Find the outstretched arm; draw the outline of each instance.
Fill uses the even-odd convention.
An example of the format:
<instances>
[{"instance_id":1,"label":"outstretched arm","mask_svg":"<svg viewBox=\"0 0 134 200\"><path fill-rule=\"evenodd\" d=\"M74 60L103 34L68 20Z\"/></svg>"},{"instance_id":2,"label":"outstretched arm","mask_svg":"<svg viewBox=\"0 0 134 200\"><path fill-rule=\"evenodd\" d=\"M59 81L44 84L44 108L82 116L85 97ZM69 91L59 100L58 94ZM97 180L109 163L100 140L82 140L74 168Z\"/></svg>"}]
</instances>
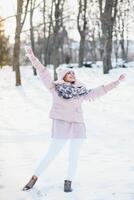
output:
<instances>
[{"instance_id":1,"label":"outstretched arm","mask_svg":"<svg viewBox=\"0 0 134 200\"><path fill-rule=\"evenodd\" d=\"M29 58L34 68L38 71L41 78L44 84L47 88L47 89L51 91L54 87L53 80L49 72L44 65L42 65L40 61L36 58L33 52L31 47L25 47L27 57Z\"/></svg>"},{"instance_id":2,"label":"outstretched arm","mask_svg":"<svg viewBox=\"0 0 134 200\"><path fill-rule=\"evenodd\" d=\"M107 92L108 92L116 87L120 84L120 81L123 81L125 78L125 74L121 74L123 75L120 75L118 79L116 80L118 81L114 81L104 86L104 88L106 91Z\"/></svg>"},{"instance_id":3,"label":"outstretched arm","mask_svg":"<svg viewBox=\"0 0 134 200\"><path fill-rule=\"evenodd\" d=\"M120 83L120 81L124 80L125 78L125 74L121 74L123 75L120 75L118 79L115 81L110 82L109 84L103 85L99 87L89 90L88 96L87 94L84 98L86 100L95 100L95 99L100 97L104 95L108 92L117 87Z\"/></svg>"},{"instance_id":4,"label":"outstretched arm","mask_svg":"<svg viewBox=\"0 0 134 200\"><path fill-rule=\"evenodd\" d=\"M41 63L35 56L31 47L25 47L26 55L28 57L32 64L34 68L40 72L44 71L45 69L45 68Z\"/></svg>"}]
</instances>

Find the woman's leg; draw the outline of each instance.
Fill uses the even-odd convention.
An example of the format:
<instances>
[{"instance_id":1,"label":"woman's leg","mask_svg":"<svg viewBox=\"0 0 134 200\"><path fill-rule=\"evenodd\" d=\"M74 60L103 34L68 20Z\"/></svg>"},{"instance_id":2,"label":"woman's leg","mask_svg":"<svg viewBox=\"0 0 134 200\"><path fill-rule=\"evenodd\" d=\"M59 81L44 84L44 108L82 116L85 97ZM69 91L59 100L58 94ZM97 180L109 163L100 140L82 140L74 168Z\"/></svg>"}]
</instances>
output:
<instances>
[{"instance_id":1,"label":"woman's leg","mask_svg":"<svg viewBox=\"0 0 134 200\"><path fill-rule=\"evenodd\" d=\"M68 171L67 176L67 180L68 180L72 181L75 177L75 175L76 173L78 160L81 147L83 143L84 139L71 139L70 141L69 156Z\"/></svg>"},{"instance_id":2,"label":"woman's leg","mask_svg":"<svg viewBox=\"0 0 134 200\"><path fill-rule=\"evenodd\" d=\"M34 175L38 177L46 170L49 165L55 158L64 146L66 144L67 140L68 139L52 139L51 143L50 144L49 148L45 156L39 164L36 169L34 173Z\"/></svg>"},{"instance_id":3,"label":"woman's leg","mask_svg":"<svg viewBox=\"0 0 134 200\"><path fill-rule=\"evenodd\" d=\"M47 152L45 156L39 164L36 169L33 176L32 177L28 183L23 187L23 191L28 190L32 188L36 182L39 176L46 170L49 165L54 159L58 154L65 144L66 144L67 140L68 139L52 139L52 141Z\"/></svg>"}]
</instances>

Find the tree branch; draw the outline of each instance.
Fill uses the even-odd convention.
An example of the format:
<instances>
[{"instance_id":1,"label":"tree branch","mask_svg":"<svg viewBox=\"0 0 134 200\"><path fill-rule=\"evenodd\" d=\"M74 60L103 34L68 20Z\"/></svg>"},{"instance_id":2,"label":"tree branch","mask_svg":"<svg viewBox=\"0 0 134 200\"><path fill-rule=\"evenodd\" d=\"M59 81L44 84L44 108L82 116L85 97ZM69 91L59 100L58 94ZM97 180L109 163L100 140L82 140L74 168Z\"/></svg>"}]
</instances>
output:
<instances>
[{"instance_id":1,"label":"tree branch","mask_svg":"<svg viewBox=\"0 0 134 200\"><path fill-rule=\"evenodd\" d=\"M0 23L3 21L7 20L11 18L16 17L19 15L23 14L25 13L20 13L16 14L9 16L5 18L2 18L0 21ZM38 8L42 3L44 1L41 2L36 6L33 8L33 10ZM30 10L26 12L31 12L31 10Z\"/></svg>"}]
</instances>

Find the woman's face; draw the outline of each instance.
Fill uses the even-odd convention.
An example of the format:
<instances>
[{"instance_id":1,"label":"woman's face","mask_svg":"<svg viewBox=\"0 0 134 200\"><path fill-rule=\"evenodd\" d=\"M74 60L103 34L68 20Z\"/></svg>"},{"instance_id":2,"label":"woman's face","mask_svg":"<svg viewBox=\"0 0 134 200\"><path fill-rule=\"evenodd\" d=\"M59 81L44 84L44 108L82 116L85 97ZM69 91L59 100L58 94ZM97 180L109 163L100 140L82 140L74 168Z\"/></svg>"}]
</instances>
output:
<instances>
[{"instance_id":1,"label":"woman's face","mask_svg":"<svg viewBox=\"0 0 134 200\"><path fill-rule=\"evenodd\" d=\"M75 74L74 72L70 70L69 73L68 71L64 77L64 81L67 82L74 83L76 81Z\"/></svg>"}]
</instances>

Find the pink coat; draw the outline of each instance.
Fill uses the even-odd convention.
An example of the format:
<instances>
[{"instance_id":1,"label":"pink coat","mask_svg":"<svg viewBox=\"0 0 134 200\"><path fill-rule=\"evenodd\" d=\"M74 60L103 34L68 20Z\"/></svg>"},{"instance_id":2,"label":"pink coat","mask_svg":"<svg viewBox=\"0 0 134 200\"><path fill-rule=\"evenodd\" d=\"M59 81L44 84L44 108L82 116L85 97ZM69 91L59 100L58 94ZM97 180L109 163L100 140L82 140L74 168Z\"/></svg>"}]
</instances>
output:
<instances>
[{"instance_id":1,"label":"pink coat","mask_svg":"<svg viewBox=\"0 0 134 200\"><path fill-rule=\"evenodd\" d=\"M32 64L39 72L41 78L46 87L51 93L53 98L53 102L52 107L50 111L50 118L55 119L63 120L69 122L79 122L81 123L85 120L83 120L83 116L81 104L82 104L83 100L90 100L88 101L94 100L97 98L101 97L101 96L106 94L106 93L114 88L119 84L119 80L112 82L106 86L103 85L98 87L91 90L88 95L79 97L77 98L67 100L60 97L58 95L55 89L55 80L54 82L49 72L46 67L43 66L40 62L34 55L31 48L30 48L27 55L32 63ZM76 82L76 85L80 84L77 80ZM62 81L64 80L59 80Z\"/></svg>"},{"instance_id":2,"label":"pink coat","mask_svg":"<svg viewBox=\"0 0 134 200\"><path fill-rule=\"evenodd\" d=\"M99 87L95 88L91 90L88 95L84 96L84 95L80 97L72 99L67 100L62 98L58 96L57 92L55 91L55 87L54 85L55 83L52 78L48 70L46 68L43 70L39 71L40 76L43 82L46 87L52 94L53 100L52 107L50 111L50 118L54 119L58 119L63 120L69 122L78 122L82 123L84 120L83 121L83 116L81 104L82 104L83 100L90 100L88 101L94 100L107 93L104 86L103 85Z\"/></svg>"}]
</instances>

